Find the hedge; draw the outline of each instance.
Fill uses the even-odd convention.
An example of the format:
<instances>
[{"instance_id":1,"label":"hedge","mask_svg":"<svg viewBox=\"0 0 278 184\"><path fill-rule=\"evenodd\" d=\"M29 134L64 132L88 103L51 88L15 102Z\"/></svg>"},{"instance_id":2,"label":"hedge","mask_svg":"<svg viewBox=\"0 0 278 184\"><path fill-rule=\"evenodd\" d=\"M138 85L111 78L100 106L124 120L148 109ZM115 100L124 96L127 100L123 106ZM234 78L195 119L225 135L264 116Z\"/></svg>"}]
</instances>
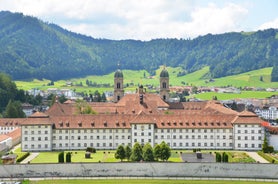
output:
<instances>
[{"instance_id":1,"label":"hedge","mask_svg":"<svg viewBox=\"0 0 278 184\"><path fill-rule=\"evenodd\" d=\"M266 154L261 151L256 152L262 157L271 163L278 163L278 160L274 158L273 157Z\"/></svg>"},{"instance_id":2,"label":"hedge","mask_svg":"<svg viewBox=\"0 0 278 184\"><path fill-rule=\"evenodd\" d=\"M26 153L20 157L18 158L17 158L16 162L19 163L21 162L30 155L30 152L28 152Z\"/></svg>"}]
</instances>

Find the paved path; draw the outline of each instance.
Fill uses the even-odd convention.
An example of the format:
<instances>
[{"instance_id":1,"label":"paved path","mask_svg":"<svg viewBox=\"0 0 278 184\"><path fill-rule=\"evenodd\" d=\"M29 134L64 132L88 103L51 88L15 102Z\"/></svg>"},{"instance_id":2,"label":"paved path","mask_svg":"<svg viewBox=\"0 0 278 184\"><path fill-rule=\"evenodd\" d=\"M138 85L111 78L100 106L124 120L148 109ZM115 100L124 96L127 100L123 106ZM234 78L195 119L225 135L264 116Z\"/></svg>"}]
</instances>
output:
<instances>
[{"instance_id":1,"label":"paved path","mask_svg":"<svg viewBox=\"0 0 278 184\"><path fill-rule=\"evenodd\" d=\"M39 153L31 152L29 156L21 162L21 164L25 164L29 162L39 155Z\"/></svg>"},{"instance_id":2,"label":"paved path","mask_svg":"<svg viewBox=\"0 0 278 184\"><path fill-rule=\"evenodd\" d=\"M261 163L269 163L269 162L259 155L258 154L257 152L246 152L247 154L258 162Z\"/></svg>"}]
</instances>

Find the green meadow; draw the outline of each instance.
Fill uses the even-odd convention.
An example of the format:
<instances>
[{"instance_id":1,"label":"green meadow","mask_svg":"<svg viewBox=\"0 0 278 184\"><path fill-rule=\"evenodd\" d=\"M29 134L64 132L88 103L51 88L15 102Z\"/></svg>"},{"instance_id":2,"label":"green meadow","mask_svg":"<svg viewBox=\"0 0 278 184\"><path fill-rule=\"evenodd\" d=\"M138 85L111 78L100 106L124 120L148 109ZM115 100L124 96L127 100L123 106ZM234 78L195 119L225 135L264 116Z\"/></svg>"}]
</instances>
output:
<instances>
[{"instance_id":1,"label":"green meadow","mask_svg":"<svg viewBox=\"0 0 278 184\"><path fill-rule=\"evenodd\" d=\"M221 87L225 86L244 87L261 87L263 88L278 87L278 82L271 82L271 75L272 69L271 67L231 76L224 77L220 78L216 78L210 83L208 76L209 71L209 67L204 67L203 69L178 77L178 73L184 71L179 67L174 68L170 67L167 67L170 77L170 86L200 86ZM14 81L19 89L29 90L33 88L36 88L41 90L45 90L49 88L67 89L71 89L77 92L82 92L87 93L94 92L96 89L100 92L109 91L113 91L114 72L106 75L100 76L93 75L81 78L77 78L65 80L54 81L54 86L49 86L46 84L50 83L50 80L39 80L35 79L27 81ZM147 71L143 70L135 71L127 70L123 70L124 78L124 83L127 86L124 91L135 91L136 87L140 84L144 85L148 85L159 86L159 75L163 67L160 67L156 72L156 76L151 76ZM245 92L239 95L237 94L217 94L220 98L218 99L245 98L252 98L254 95L254 98L261 98L268 97L272 95L272 93L254 92ZM86 80L92 81L92 83L103 84L110 84L110 87L88 87L86 84ZM211 99L209 94L201 94L196 96L197 98L206 99ZM70 81L74 86L67 86L66 83ZM84 86L79 86L81 82Z\"/></svg>"},{"instance_id":2,"label":"green meadow","mask_svg":"<svg viewBox=\"0 0 278 184\"><path fill-rule=\"evenodd\" d=\"M170 179L119 179L99 179L91 180L87 179L80 180L82 179L66 180L41 180L27 181L23 183L26 184L28 183L33 184L77 184L81 183L86 184L92 184L90 183L97 184L255 184L253 183L260 184L265 184L265 182L263 181L251 181L229 180L231 181L223 180L181 180L177 179L177 180L168 178ZM270 182L274 184L278 182Z\"/></svg>"}]
</instances>

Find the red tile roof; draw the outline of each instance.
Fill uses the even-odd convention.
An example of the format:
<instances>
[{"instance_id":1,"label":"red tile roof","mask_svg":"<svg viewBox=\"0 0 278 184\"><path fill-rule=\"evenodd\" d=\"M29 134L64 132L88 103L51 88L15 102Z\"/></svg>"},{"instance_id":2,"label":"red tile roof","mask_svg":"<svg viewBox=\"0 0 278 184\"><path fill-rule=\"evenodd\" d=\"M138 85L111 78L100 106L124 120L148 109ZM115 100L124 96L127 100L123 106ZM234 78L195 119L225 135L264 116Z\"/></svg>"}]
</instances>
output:
<instances>
[{"instance_id":1,"label":"red tile roof","mask_svg":"<svg viewBox=\"0 0 278 184\"><path fill-rule=\"evenodd\" d=\"M20 136L21 138L21 128L18 128L16 129L11 132L7 134L6 135L10 137L14 140L19 138Z\"/></svg>"}]
</instances>

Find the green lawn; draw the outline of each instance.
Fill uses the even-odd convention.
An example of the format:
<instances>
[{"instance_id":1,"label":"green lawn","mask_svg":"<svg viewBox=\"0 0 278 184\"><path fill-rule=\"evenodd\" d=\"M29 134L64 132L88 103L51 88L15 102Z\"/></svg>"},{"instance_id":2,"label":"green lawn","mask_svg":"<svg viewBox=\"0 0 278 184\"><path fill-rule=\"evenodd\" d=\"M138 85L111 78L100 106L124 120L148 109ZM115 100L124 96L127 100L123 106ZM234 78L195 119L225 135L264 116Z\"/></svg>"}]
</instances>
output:
<instances>
[{"instance_id":1,"label":"green lawn","mask_svg":"<svg viewBox=\"0 0 278 184\"><path fill-rule=\"evenodd\" d=\"M124 180L120 179L116 179L110 180L110 179L90 180L85 180L87 179L81 180L78 179L74 180L48 180L34 181L30 181L30 184L80 184L78 183L87 184L92 184L90 183L97 184L255 184L253 183L259 184L263 184L266 182L248 181L234 181L208 180L173 180L169 179L165 180L153 179L155 180L137 179L138 180L133 179L127 180L129 179ZM270 182L273 183L278 183L278 182Z\"/></svg>"},{"instance_id":2,"label":"green lawn","mask_svg":"<svg viewBox=\"0 0 278 184\"><path fill-rule=\"evenodd\" d=\"M245 153L246 152L225 152L228 154L229 158L229 162L232 163L256 163L256 161Z\"/></svg>"},{"instance_id":3,"label":"green lawn","mask_svg":"<svg viewBox=\"0 0 278 184\"><path fill-rule=\"evenodd\" d=\"M114 156L115 151L109 151L105 150L107 151L97 151L97 153L93 153L91 154L91 158L85 158L85 151L69 151L71 152L72 152L72 158L71 158L73 163L80 162L119 162L120 160L115 159ZM58 154L61 152L40 152L38 156L30 162L33 163L58 163ZM66 154L68 151L65 151L65 156Z\"/></svg>"},{"instance_id":4,"label":"green lawn","mask_svg":"<svg viewBox=\"0 0 278 184\"><path fill-rule=\"evenodd\" d=\"M177 74L182 71L182 67L167 67L170 77L170 86L183 86L183 84L189 85L202 86L224 86L231 85L237 87L253 86L266 88L273 87L278 87L278 82L271 82L271 77L272 67L256 70L236 75L219 78L215 78L213 82L208 82L208 78L204 77L209 74L209 67L204 67L203 69L187 74L183 76L177 77ZM97 90L101 92L113 90L114 76L114 72L106 75L100 76L93 75L81 78L76 78L65 80L54 81L54 86L46 86L51 80L38 80L36 79L28 81L15 81L16 85L20 89L28 90L33 88L37 88L42 90L46 90L48 88L65 88L74 90L77 92L82 92L89 93ZM134 90L138 84L159 86L159 75L163 67L156 70L156 75L149 79L150 74L144 70L135 71L127 70L123 70L125 84L135 84L129 89ZM92 83L105 84L109 84L112 86L110 88L98 87L88 87L86 84L86 80L92 81ZM82 82L83 86L66 86L66 81L71 81L74 85Z\"/></svg>"},{"instance_id":5,"label":"green lawn","mask_svg":"<svg viewBox=\"0 0 278 184\"><path fill-rule=\"evenodd\" d=\"M210 92L197 94L191 96L199 99L208 100L212 100L213 96L216 96L218 100L223 100L245 98L266 98L276 94L277 96L277 92L273 92L259 91L243 91L239 94L226 93L222 93Z\"/></svg>"}]
</instances>

